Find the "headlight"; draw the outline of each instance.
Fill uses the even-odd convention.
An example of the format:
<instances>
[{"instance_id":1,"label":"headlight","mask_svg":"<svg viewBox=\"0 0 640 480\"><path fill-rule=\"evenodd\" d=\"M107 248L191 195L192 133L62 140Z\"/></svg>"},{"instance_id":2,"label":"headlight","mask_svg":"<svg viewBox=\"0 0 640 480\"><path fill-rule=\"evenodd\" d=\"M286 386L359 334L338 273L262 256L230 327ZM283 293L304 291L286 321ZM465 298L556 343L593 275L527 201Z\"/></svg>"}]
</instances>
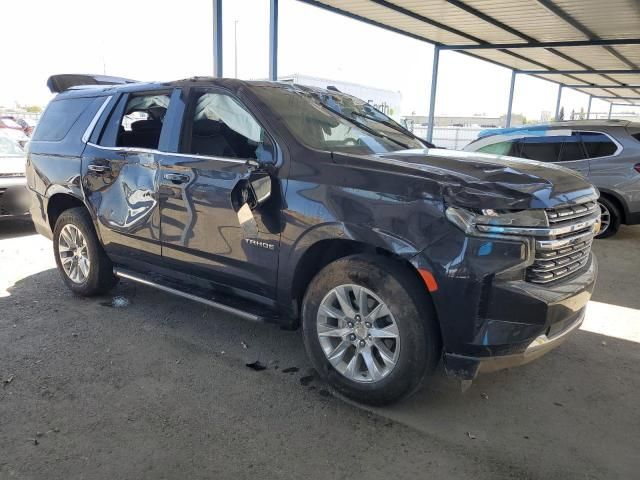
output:
<instances>
[{"instance_id":1,"label":"headlight","mask_svg":"<svg viewBox=\"0 0 640 480\"><path fill-rule=\"evenodd\" d=\"M446 210L446 216L451 222L467 234L477 236L513 234L528 235L533 234L543 228L548 227L548 222L544 210L534 210L506 211L490 209L473 210L459 207L450 206Z\"/></svg>"}]
</instances>

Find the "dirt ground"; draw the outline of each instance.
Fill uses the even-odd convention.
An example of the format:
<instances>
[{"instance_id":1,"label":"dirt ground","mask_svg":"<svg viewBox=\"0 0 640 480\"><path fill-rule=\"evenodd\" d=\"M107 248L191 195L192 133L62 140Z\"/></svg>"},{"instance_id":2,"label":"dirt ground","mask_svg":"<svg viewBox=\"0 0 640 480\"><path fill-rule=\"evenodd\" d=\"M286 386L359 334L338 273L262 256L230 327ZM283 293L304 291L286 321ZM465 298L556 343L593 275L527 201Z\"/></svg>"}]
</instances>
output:
<instances>
[{"instance_id":1,"label":"dirt ground","mask_svg":"<svg viewBox=\"0 0 640 480\"><path fill-rule=\"evenodd\" d=\"M384 409L366 409L337 397L313 375L303 349L300 332L284 331L273 326L251 323L131 282L121 282L110 295L92 299L77 298L65 289L54 268L51 242L34 234L28 222L0 222L0 479L342 479L378 478L437 479L640 479L640 227L624 227L615 238L595 242L600 266L599 282L583 328L562 346L529 366L481 377L463 394L454 381L440 377L410 400ZM253 371L244 364L258 360L269 367L264 371Z\"/></svg>"}]
</instances>

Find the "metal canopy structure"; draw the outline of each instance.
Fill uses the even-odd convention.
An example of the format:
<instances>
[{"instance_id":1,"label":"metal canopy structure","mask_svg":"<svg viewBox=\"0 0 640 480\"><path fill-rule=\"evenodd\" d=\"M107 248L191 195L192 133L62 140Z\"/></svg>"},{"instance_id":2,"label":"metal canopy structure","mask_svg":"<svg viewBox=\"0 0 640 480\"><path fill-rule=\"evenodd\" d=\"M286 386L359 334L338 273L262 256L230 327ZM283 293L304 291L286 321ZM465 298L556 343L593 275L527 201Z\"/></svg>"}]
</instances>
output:
<instances>
[{"instance_id":1,"label":"metal canopy structure","mask_svg":"<svg viewBox=\"0 0 640 480\"><path fill-rule=\"evenodd\" d=\"M556 112L558 118L563 88L570 88L589 95L588 116L593 98L599 98L613 105L640 106L640 0L395 0L298 0L305 3L435 45L431 86L428 140L432 138L440 54L442 50L456 51L512 70L506 126L510 125L516 75L527 74L559 84ZM277 56L277 0L271 0L270 78L275 79ZM220 8L221 0L213 0L215 15L217 3Z\"/></svg>"}]
</instances>

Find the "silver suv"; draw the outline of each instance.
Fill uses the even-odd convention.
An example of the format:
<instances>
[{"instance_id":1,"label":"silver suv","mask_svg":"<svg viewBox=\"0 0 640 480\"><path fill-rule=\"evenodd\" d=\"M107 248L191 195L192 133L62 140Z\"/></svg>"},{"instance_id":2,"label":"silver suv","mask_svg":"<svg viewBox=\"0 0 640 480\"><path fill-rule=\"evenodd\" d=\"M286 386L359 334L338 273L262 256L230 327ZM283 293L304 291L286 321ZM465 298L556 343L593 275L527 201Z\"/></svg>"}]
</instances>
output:
<instances>
[{"instance_id":1,"label":"silver suv","mask_svg":"<svg viewBox=\"0 0 640 480\"><path fill-rule=\"evenodd\" d=\"M484 130L479 138L466 146L464 150L517 157L545 162L553 162L581 173L600 190L599 202L602 213L600 233L597 238L604 238L614 235L622 224L632 225L640 223L640 124L624 120L589 120L585 121L571 121L513 128Z\"/></svg>"}]
</instances>

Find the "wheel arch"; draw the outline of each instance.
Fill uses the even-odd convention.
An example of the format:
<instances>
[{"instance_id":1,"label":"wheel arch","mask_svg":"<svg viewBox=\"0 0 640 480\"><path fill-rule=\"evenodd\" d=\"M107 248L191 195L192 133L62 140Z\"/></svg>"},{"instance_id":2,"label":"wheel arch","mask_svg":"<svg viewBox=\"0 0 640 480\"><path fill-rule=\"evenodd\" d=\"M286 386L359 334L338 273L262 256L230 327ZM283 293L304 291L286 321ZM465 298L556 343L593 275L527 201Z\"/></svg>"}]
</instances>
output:
<instances>
[{"instance_id":1,"label":"wheel arch","mask_svg":"<svg viewBox=\"0 0 640 480\"><path fill-rule=\"evenodd\" d=\"M52 233L53 231L57 220L62 213L70 208L81 207L89 211L86 206L83 200L76 194L72 190L57 190L48 198L47 207L47 220Z\"/></svg>"},{"instance_id":2,"label":"wheel arch","mask_svg":"<svg viewBox=\"0 0 640 480\"><path fill-rule=\"evenodd\" d=\"M599 187L600 196L605 198L615 204L619 211L621 215L621 223L626 225L627 221L628 211L627 212L626 204L623 200L621 196L615 192L607 189L600 189Z\"/></svg>"},{"instance_id":3,"label":"wheel arch","mask_svg":"<svg viewBox=\"0 0 640 480\"><path fill-rule=\"evenodd\" d=\"M397 237L387 232L376 231L372 229L341 224L322 225L310 231L296 242L298 248L292 248L293 254L284 269L291 274L282 281L286 281L285 288L280 290L282 297L291 302L290 316L295 324L299 324L299 313L301 309L302 300L312 279L328 264L341 258L356 254L366 254L377 255L391 259L401 265L409 271L424 294L424 298L433 308L434 313L437 318L437 311L424 280L411 260L418 252L417 248L405 240Z\"/></svg>"}]
</instances>

